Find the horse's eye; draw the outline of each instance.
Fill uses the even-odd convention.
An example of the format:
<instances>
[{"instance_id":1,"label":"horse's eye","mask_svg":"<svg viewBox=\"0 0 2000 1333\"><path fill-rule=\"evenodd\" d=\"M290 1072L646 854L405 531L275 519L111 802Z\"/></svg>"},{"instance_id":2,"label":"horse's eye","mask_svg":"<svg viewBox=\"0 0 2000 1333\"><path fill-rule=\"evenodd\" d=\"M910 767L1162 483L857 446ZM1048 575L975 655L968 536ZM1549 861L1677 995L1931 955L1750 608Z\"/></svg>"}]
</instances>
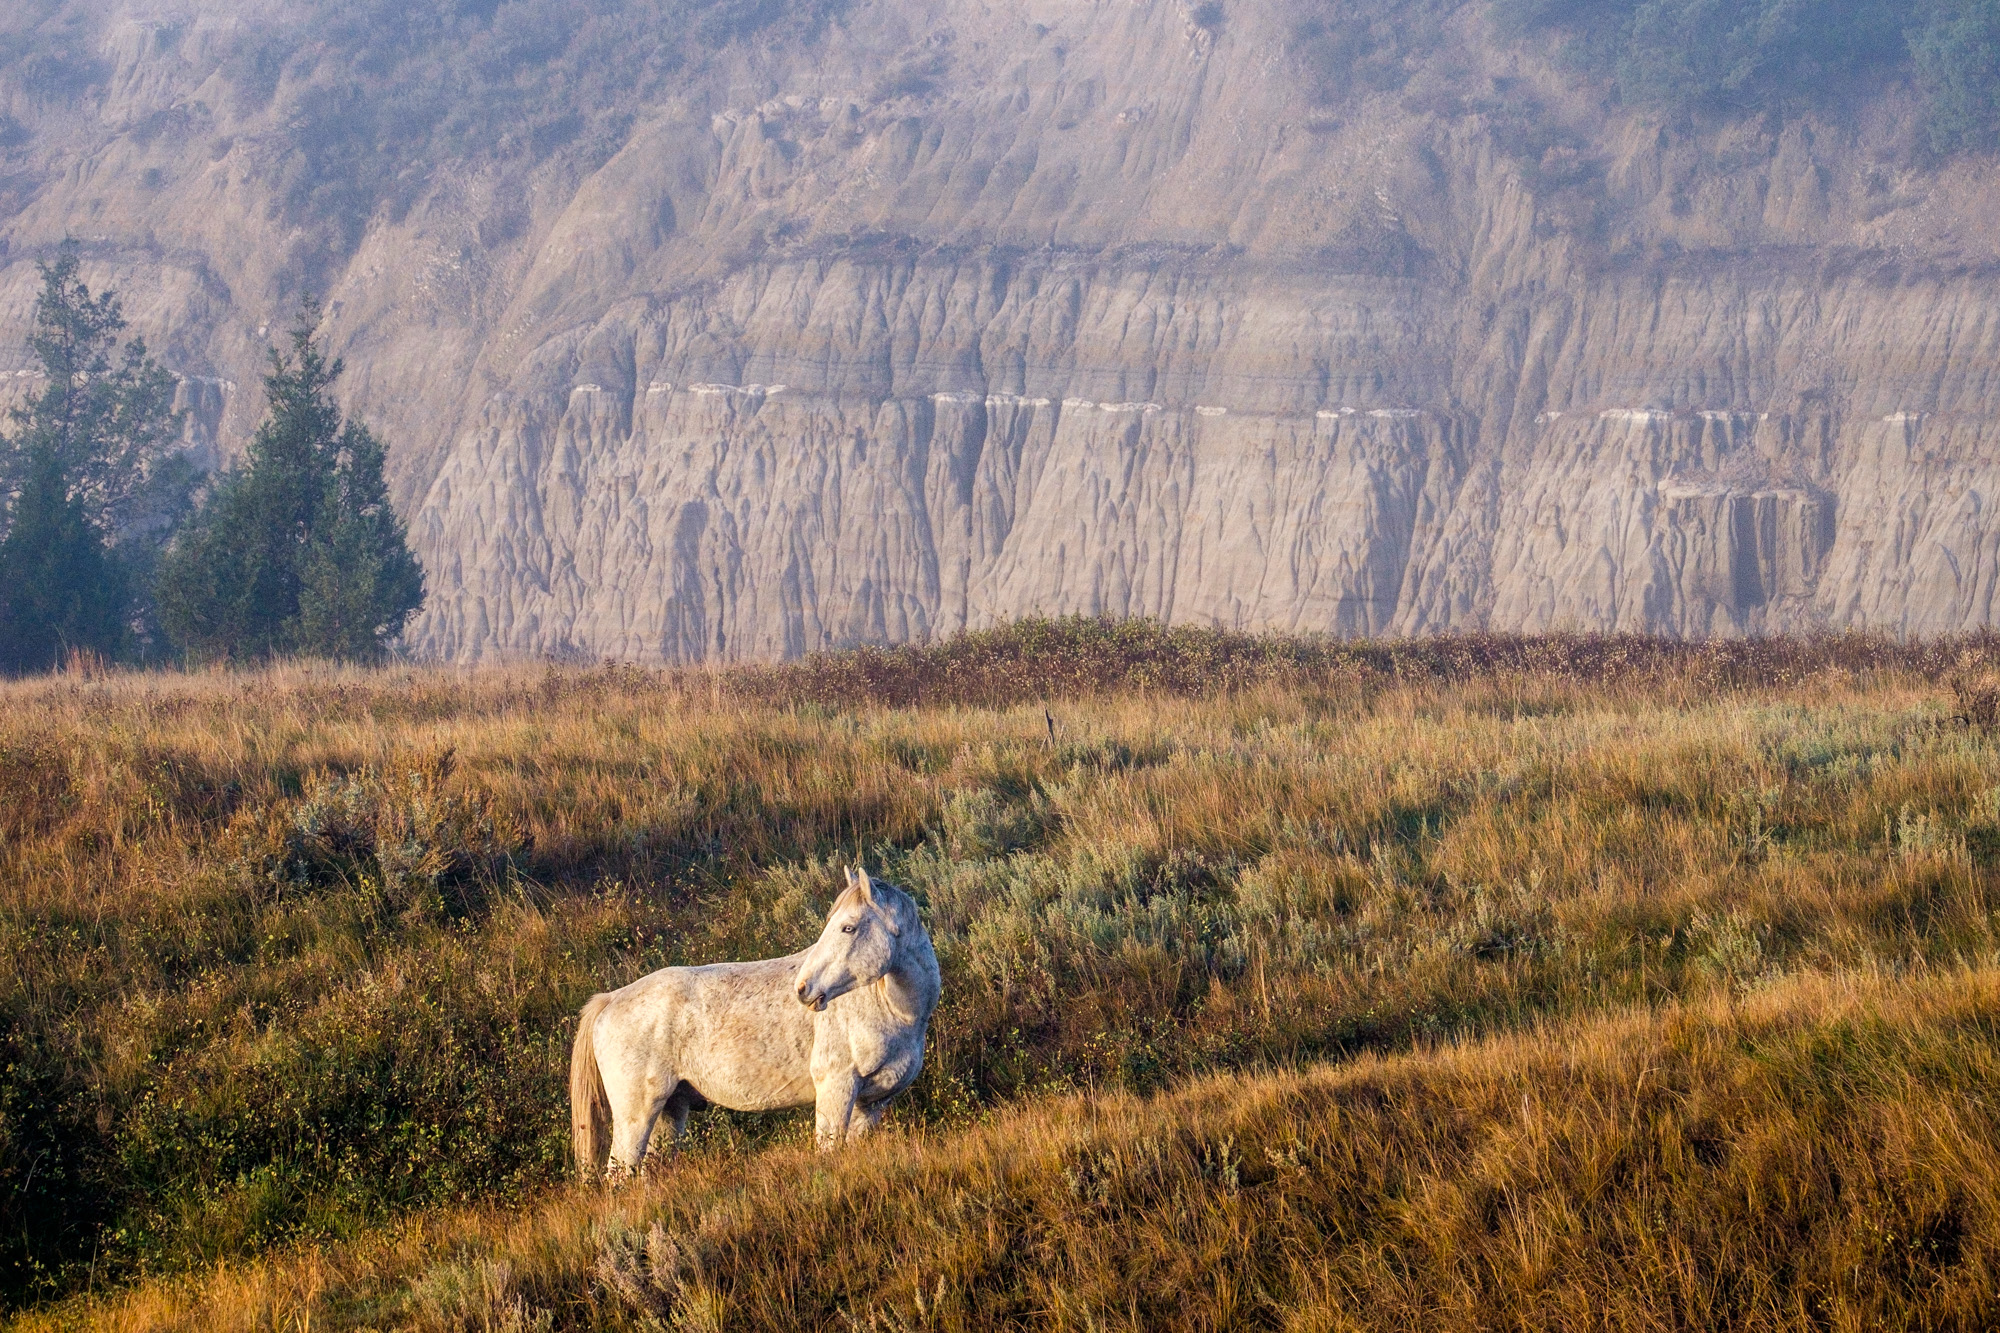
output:
<instances>
[{"instance_id":1,"label":"horse's eye","mask_svg":"<svg viewBox=\"0 0 2000 1333\"><path fill-rule=\"evenodd\" d=\"M842 932L848 934L854 934L857 930L857 925L851 923L841 927Z\"/></svg>"}]
</instances>

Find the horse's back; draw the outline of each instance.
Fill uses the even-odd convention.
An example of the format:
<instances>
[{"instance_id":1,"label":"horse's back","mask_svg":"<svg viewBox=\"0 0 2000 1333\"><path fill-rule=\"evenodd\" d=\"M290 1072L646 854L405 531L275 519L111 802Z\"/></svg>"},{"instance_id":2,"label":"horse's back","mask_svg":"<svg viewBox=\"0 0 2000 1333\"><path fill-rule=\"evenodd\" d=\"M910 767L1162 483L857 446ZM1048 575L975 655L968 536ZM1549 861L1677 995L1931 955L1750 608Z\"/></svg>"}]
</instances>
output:
<instances>
[{"instance_id":1,"label":"horse's back","mask_svg":"<svg viewBox=\"0 0 2000 1333\"><path fill-rule=\"evenodd\" d=\"M686 1084L707 1101L739 1110L766 1110L810 1104L814 1096L809 1067L814 1017L797 999L792 986L799 958L786 958L662 969L610 994L597 1031L601 1052L609 1032L630 1058L644 1059L651 1075Z\"/></svg>"}]
</instances>

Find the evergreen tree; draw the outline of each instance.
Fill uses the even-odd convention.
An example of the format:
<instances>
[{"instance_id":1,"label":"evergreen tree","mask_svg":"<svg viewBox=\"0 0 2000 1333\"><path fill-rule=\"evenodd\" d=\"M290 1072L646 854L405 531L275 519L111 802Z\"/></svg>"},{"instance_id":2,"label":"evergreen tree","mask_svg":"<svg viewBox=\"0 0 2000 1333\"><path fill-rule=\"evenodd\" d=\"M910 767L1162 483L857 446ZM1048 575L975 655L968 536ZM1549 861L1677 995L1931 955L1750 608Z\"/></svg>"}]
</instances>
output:
<instances>
[{"instance_id":1,"label":"evergreen tree","mask_svg":"<svg viewBox=\"0 0 2000 1333\"><path fill-rule=\"evenodd\" d=\"M308 302L291 336L290 353L273 349L265 386L269 410L249 448L245 466L222 477L166 557L158 586L162 617L174 639L200 658L245 660L287 653L365 661L377 659L424 599L423 577L385 492L382 445L364 426L343 419L330 394L343 364L327 359L312 336L319 310Z\"/></svg>"},{"instance_id":2,"label":"evergreen tree","mask_svg":"<svg viewBox=\"0 0 2000 1333\"><path fill-rule=\"evenodd\" d=\"M302 558L299 612L289 631L296 648L311 655L366 661L381 656L385 638L393 636L424 600L424 576L408 546L405 527L390 505L383 476L383 446L365 427L349 422L342 431L327 512Z\"/></svg>"},{"instance_id":3,"label":"evergreen tree","mask_svg":"<svg viewBox=\"0 0 2000 1333\"><path fill-rule=\"evenodd\" d=\"M172 409L176 379L151 359L142 339L133 339L114 362L117 335L125 325L113 293L94 296L80 280L78 247L67 242L53 262L40 265L43 287L29 344L48 381L32 402L11 414L11 429L0 447L0 671L46 670L75 648L115 657L147 646L150 609L132 594L144 588L156 553L186 505L196 473L180 444L182 417Z\"/></svg>"},{"instance_id":4,"label":"evergreen tree","mask_svg":"<svg viewBox=\"0 0 2000 1333\"><path fill-rule=\"evenodd\" d=\"M46 670L60 664L67 650L85 650L110 658L121 649L126 632L126 588L118 564L60 469L45 454L33 460L16 501L6 540L0 542L0 671L16 674Z\"/></svg>"},{"instance_id":5,"label":"evergreen tree","mask_svg":"<svg viewBox=\"0 0 2000 1333\"><path fill-rule=\"evenodd\" d=\"M1943 152L1990 147L2000 135L2000 0L1925 0L1914 7L1917 21L1907 35L1919 85L1929 106L1929 133L1934 150Z\"/></svg>"}]
</instances>

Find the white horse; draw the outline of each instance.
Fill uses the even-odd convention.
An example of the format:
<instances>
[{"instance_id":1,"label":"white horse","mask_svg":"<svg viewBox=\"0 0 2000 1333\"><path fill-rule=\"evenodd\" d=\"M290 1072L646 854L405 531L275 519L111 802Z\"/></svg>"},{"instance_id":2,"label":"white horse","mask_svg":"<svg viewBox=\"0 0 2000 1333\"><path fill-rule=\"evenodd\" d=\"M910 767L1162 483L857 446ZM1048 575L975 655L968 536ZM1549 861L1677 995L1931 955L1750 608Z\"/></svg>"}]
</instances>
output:
<instances>
[{"instance_id":1,"label":"white horse","mask_svg":"<svg viewBox=\"0 0 2000 1333\"><path fill-rule=\"evenodd\" d=\"M670 1114L677 1147L691 1110L714 1104L740 1110L775 1110L814 1105L817 1143L824 1150L868 1132L921 1070L927 1025L942 989L936 957L913 900L892 885L851 869L819 939L804 952L771 960L661 969L616 991L594 995L583 1007L571 1060L572 1141L579 1169L588 1180L608 1169L613 1176L638 1171L659 1114Z\"/></svg>"}]
</instances>

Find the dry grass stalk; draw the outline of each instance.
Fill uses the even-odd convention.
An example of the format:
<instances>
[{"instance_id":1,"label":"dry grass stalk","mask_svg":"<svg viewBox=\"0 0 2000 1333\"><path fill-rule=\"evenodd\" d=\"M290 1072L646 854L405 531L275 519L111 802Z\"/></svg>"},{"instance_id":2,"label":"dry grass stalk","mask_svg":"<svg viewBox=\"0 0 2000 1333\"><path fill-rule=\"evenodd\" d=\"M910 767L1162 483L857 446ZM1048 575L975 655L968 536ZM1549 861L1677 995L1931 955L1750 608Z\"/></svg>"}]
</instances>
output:
<instances>
[{"instance_id":1,"label":"dry grass stalk","mask_svg":"<svg viewBox=\"0 0 2000 1333\"><path fill-rule=\"evenodd\" d=\"M912 649L721 674L596 669L67 676L0 686L0 1286L32 1326L814 1327L1139 1326L1170 1318L1217 1326L1973 1327L1991 1318L1990 1087L2000 839L2000 747L1955 717L1996 656L1984 638L1929 646L1850 638L1700 646L1611 639L1492 639L1358 646L1060 622ZM811 935L840 861L863 857L923 896L948 980L927 1072L886 1145L828 1168L805 1157L801 1122L707 1115L670 1176L608 1204L565 1191L561 1066L580 997L666 963L778 953Z\"/></svg>"}]
</instances>

